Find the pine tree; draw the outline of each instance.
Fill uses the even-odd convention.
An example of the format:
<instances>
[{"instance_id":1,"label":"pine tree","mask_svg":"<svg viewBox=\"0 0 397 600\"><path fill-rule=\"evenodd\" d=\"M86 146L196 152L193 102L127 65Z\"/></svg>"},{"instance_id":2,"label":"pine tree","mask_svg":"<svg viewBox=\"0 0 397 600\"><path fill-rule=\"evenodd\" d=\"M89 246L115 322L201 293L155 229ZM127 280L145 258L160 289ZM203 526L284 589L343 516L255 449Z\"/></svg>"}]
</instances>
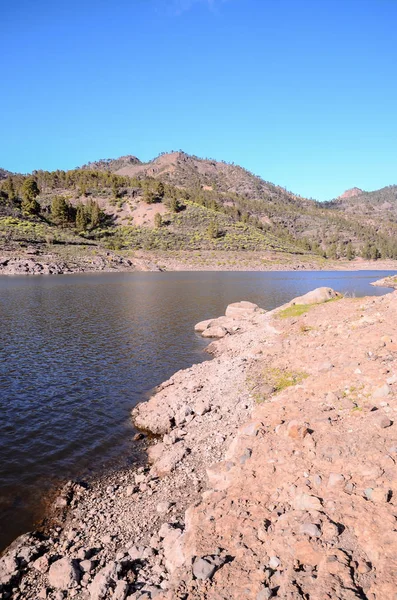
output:
<instances>
[{"instance_id":1,"label":"pine tree","mask_svg":"<svg viewBox=\"0 0 397 600\"><path fill-rule=\"evenodd\" d=\"M91 226L93 229L99 226L101 219L101 212L99 206L97 202L92 202L90 205L90 220Z\"/></svg>"},{"instance_id":2,"label":"pine tree","mask_svg":"<svg viewBox=\"0 0 397 600\"><path fill-rule=\"evenodd\" d=\"M54 221L59 224L64 225L69 221L70 217L70 205L63 196L54 196L51 203L51 214Z\"/></svg>"},{"instance_id":3,"label":"pine tree","mask_svg":"<svg viewBox=\"0 0 397 600\"><path fill-rule=\"evenodd\" d=\"M85 230L88 224L88 220L84 206L82 204L78 204L80 205L77 205L76 214L76 228L78 232L85 231Z\"/></svg>"},{"instance_id":4,"label":"pine tree","mask_svg":"<svg viewBox=\"0 0 397 600\"><path fill-rule=\"evenodd\" d=\"M355 256L353 248L351 243L350 241L347 245L346 250L346 257L348 261L349 261L353 260Z\"/></svg>"},{"instance_id":5,"label":"pine tree","mask_svg":"<svg viewBox=\"0 0 397 600\"><path fill-rule=\"evenodd\" d=\"M40 205L36 199L40 192L36 181L33 177L29 177L24 180L21 191L23 199L21 207L22 211L25 215L35 215L39 214L40 210Z\"/></svg>"}]
</instances>

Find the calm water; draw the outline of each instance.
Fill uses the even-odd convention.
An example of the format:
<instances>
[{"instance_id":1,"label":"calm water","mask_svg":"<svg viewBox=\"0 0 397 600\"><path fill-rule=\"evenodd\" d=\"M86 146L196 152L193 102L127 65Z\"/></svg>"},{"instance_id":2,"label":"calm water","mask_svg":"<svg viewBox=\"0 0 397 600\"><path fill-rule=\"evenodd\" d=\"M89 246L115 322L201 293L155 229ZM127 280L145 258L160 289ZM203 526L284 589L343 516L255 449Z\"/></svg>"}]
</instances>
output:
<instances>
[{"instance_id":1,"label":"calm water","mask_svg":"<svg viewBox=\"0 0 397 600\"><path fill-rule=\"evenodd\" d=\"M326 286L358 296L385 294L390 289L370 287L369 283L392 272L355 272L181 273L98 274L32 278L24 277L0 277L0 549L18 534L32 527L41 495L53 485L91 470L98 471L121 457L126 461L132 456L131 438L133 431L129 418L131 408L156 385L176 371L206 358L202 351L206 343L193 332L193 325L200 320L223 314L227 303L243 299L252 301L267 309L273 308L318 286Z\"/></svg>"}]
</instances>

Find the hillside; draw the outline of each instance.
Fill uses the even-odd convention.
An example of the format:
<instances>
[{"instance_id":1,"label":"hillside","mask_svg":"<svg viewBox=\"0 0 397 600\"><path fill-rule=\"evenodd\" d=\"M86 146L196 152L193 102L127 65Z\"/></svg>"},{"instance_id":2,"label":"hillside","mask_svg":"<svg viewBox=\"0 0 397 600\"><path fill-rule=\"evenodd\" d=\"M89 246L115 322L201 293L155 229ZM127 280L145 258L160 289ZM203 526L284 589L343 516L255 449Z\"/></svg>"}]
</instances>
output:
<instances>
[{"instance_id":1,"label":"hillside","mask_svg":"<svg viewBox=\"0 0 397 600\"><path fill-rule=\"evenodd\" d=\"M378 190L370 192L365 192L361 190L356 194L346 195L344 194L337 199L330 202L329 204L332 208L349 214L353 214L358 211L364 216L386 219L397 222L397 185L391 185Z\"/></svg>"},{"instance_id":2,"label":"hillside","mask_svg":"<svg viewBox=\"0 0 397 600\"><path fill-rule=\"evenodd\" d=\"M284 263L287 255L300 256L307 260L370 258L397 258L396 186L369 193L347 193L337 200L322 204L303 198L265 180L236 165L188 155L183 152L171 152L146 163L131 155L113 159L103 159L70 171L36 171L28 176L0 171L4 174L0 184L0 245L3 250L14 252L34 244L36 251L73 249L73 254L84 253L96 247L98 252L113 251L128 258L134 251L155 252L159 258L170 252L259 252L276 253Z\"/></svg>"},{"instance_id":3,"label":"hillside","mask_svg":"<svg viewBox=\"0 0 397 600\"><path fill-rule=\"evenodd\" d=\"M13 174L11 172L6 170L2 168L0 168L0 180L4 179L11 175Z\"/></svg>"}]
</instances>

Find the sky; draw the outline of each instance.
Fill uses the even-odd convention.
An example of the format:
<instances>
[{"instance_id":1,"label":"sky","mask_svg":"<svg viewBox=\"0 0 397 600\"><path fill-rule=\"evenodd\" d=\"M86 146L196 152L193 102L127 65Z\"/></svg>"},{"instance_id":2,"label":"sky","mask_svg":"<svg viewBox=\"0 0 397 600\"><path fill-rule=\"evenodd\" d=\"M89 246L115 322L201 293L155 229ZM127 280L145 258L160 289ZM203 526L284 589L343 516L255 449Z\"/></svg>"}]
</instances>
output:
<instances>
[{"instance_id":1,"label":"sky","mask_svg":"<svg viewBox=\"0 0 397 600\"><path fill-rule=\"evenodd\" d=\"M146 162L162 152L181 149L191 154L239 164L265 179L304 196L322 200L331 199L354 185L368 191L397 183L397 0L112 0L58 0L0 0L2 23L0 41L0 166L14 172L67 169L95 160L131 154Z\"/></svg>"}]
</instances>

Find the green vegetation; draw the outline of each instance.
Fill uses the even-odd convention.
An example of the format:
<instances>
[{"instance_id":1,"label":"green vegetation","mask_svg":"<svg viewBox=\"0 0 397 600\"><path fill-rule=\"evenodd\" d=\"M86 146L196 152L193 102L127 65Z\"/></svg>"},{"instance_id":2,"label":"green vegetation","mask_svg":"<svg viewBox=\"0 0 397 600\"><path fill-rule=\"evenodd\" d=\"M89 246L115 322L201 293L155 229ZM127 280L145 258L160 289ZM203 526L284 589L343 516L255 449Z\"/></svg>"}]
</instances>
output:
<instances>
[{"instance_id":1,"label":"green vegetation","mask_svg":"<svg viewBox=\"0 0 397 600\"><path fill-rule=\"evenodd\" d=\"M309 311L314 305L300 304L296 304L288 307L278 312L277 315L280 318L284 319L292 317L297 317Z\"/></svg>"},{"instance_id":2,"label":"green vegetation","mask_svg":"<svg viewBox=\"0 0 397 600\"><path fill-rule=\"evenodd\" d=\"M268 367L251 375L247 380L248 385L256 402L260 403L264 402L272 395L280 392L287 388L298 384L308 377L308 373L301 371L294 371L284 368L278 368Z\"/></svg>"}]
</instances>

